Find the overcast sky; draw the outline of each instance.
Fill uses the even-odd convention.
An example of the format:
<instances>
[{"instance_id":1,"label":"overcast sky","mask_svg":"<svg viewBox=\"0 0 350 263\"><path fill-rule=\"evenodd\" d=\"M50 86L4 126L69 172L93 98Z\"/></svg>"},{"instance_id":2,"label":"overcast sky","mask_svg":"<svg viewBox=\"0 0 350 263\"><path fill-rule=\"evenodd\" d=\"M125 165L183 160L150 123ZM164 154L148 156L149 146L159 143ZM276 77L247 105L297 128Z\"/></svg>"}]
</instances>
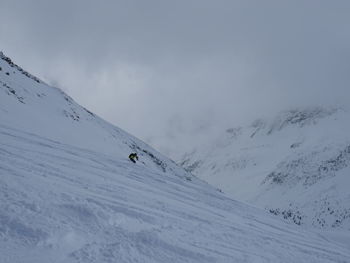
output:
<instances>
[{"instance_id":1,"label":"overcast sky","mask_svg":"<svg viewBox=\"0 0 350 263\"><path fill-rule=\"evenodd\" d=\"M0 0L0 49L27 70L66 92L78 102L109 121L152 144L167 154L189 143L189 139L205 127L221 127L230 126L291 107L306 105L340 104L350 102L350 1L318 1L278 0L274 1L192 0L89 1L85 0L33 1Z\"/></svg>"}]
</instances>

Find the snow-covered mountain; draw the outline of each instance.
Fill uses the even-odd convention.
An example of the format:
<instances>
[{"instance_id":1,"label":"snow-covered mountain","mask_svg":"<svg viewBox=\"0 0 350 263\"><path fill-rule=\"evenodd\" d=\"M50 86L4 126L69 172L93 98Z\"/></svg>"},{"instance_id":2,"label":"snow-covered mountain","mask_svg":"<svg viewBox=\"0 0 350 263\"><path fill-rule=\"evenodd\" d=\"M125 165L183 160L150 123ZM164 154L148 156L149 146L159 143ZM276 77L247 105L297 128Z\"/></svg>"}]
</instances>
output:
<instances>
[{"instance_id":1,"label":"snow-covered mountain","mask_svg":"<svg viewBox=\"0 0 350 263\"><path fill-rule=\"evenodd\" d=\"M350 230L350 112L341 108L310 107L282 112L274 119L258 119L246 127L229 128L218 135L216 139L198 146L191 152L186 154L180 162L189 171L213 185L217 186L235 198L257 205L296 224L304 224L322 228L338 228Z\"/></svg>"},{"instance_id":2,"label":"snow-covered mountain","mask_svg":"<svg viewBox=\"0 0 350 263\"><path fill-rule=\"evenodd\" d=\"M350 262L349 248L329 240L322 235L306 231L287 224L263 211L233 200L209 185L191 175L141 141L103 120L77 104L63 92L46 84L19 67L1 53L0 58L0 263L81 262L292 262ZM137 152L140 158L135 165L127 159L130 152Z\"/></svg>"}]
</instances>

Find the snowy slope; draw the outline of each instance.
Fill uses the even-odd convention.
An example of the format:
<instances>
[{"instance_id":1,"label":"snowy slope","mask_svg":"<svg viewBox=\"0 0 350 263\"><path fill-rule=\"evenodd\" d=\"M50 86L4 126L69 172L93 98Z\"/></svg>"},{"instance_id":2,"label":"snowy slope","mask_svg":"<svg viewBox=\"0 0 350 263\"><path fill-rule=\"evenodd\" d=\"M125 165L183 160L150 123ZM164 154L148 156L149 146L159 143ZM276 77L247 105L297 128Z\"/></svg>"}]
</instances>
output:
<instances>
[{"instance_id":1,"label":"snowy slope","mask_svg":"<svg viewBox=\"0 0 350 263\"><path fill-rule=\"evenodd\" d=\"M220 134L217 138L206 145L201 145L192 152L185 155L181 161L182 165L203 179L217 186L237 199L252 203L268 210L272 213L282 217L293 223L311 225L320 228L328 229L337 228L350 230L350 112L340 108L331 108L313 107L283 112L274 119L260 119L253 122L250 126L230 128Z\"/></svg>"},{"instance_id":2,"label":"snowy slope","mask_svg":"<svg viewBox=\"0 0 350 263\"><path fill-rule=\"evenodd\" d=\"M278 220L265 212L228 198L214 188L190 175L163 156L132 136L107 123L78 105L60 90L51 87L22 70L1 54L0 63L0 247L0 263L24 262L28 263L49 262L235 262L350 262L350 252L348 248L330 241L318 234L303 231ZM126 158L131 151L139 152L140 161L134 165Z\"/></svg>"},{"instance_id":3,"label":"snowy slope","mask_svg":"<svg viewBox=\"0 0 350 263\"><path fill-rule=\"evenodd\" d=\"M16 65L8 58L1 53L0 90L0 110L2 123L17 129L47 137L55 141L62 142L72 145L98 151L102 151L116 158L125 158L133 151L137 151L142 158L146 166L154 167L163 171L167 171L172 172L173 169L178 170L176 164L167 160L167 163L163 162L164 156L155 151L143 142L106 122L86 109L77 104L67 95L59 89L49 86L25 71Z\"/></svg>"}]
</instances>

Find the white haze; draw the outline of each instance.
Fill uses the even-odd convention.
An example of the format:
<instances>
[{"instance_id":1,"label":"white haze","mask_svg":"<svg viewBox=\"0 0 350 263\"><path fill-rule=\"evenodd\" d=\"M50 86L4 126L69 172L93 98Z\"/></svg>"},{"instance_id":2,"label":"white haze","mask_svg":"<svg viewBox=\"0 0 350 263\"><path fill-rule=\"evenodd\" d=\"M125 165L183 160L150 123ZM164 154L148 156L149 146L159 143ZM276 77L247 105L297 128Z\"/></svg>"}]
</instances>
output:
<instances>
[{"instance_id":1,"label":"white haze","mask_svg":"<svg viewBox=\"0 0 350 263\"><path fill-rule=\"evenodd\" d=\"M345 104L349 101L350 65L349 1L135 1L33 1L1 0L0 33L1 49L23 67L50 83L64 90L80 103L104 118L152 144L165 153L174 156L178 152L183 152L187 144L201 137L201 132L234 125L251 120L262 115L269 115L286 108L308 105L324 105Z\"/></svg>"}]
</instances>

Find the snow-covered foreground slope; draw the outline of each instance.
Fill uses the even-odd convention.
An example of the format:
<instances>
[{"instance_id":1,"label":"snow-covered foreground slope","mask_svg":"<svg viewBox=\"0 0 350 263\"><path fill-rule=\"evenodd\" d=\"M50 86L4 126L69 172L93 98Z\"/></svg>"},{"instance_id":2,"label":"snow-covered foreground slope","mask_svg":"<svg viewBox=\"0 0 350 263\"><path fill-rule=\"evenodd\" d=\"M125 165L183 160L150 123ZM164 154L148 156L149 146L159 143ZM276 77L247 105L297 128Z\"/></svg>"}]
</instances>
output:
<instances>
[{"instance_id":1,"label":"snow-covered foreground slope","mask_svg":"<svg viewBox=\"0 0 350 263\"><path fill-rule=\"evenodd\" d=\"M269 120L258 120L246 127L230 128L220 134L218 138L206 144L202 144L194 151L186 155L181 161L182 165L200 177L222 189L236 199L252 203L268 210L272 213L297 224L303 224L320 228L332 229L337 228L350 230L350 113L346 110L339 108L326 108L315 107L283 112L276 118Z\"/></svg>"},{"instance_id":2,"label":"snow-covered foreground slope","mask_svg":"<svg viewBox=\"0 0 350 263\"><path fill-rule=\"evenodd\" d=\"M62 92L49 86L25 72L1 55L0 64L0 257L0 263L77 262L270 262L350 262L350 251L318 234L307 232L286 224L260 210L228 198L214 188L190 175L150 147L119 129L105 122L78 105ZM131 151L137 151L141 160L134 164L126 158Z\"/></svg>"},{"instance_id":3,"label":"snow-covered foreground slope","mask_svg":"<svg viewBox=\"0 0 350 263\"><path fill-rule=\"evenodd\" d=\"M1 151L0 158L1 186L0 197L0 253L2 262L189 262L350 262L350 252L312 233L304 232L286 225L267 215L263 212L227 198L206 184L196 180L189 181L177 176L146 167L141 162L135 165L124 159L115 159L110 155L64 144L1 125L0 130Z\"/></svg>"}]
</instances>

